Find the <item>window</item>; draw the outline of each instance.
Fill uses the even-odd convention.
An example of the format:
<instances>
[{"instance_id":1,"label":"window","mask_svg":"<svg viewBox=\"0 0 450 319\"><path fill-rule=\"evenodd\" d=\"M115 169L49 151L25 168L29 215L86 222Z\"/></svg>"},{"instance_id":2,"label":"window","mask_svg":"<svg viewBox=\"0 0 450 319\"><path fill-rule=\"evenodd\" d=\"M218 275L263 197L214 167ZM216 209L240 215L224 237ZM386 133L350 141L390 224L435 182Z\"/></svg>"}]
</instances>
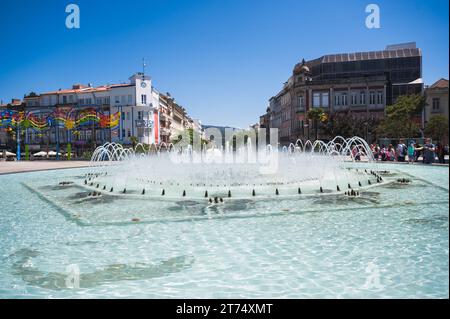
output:
<instances>
[{"instance_id":1,"label":"window","mask_svg":"<svg viewBox=\"0 0 450 319\"><path fill-rule=\"evenodd\" d=\"M127 131L127 137L130 138L131 136L131 131L129 128Z\"/></svg>"},{"instance_id":2,"label":"window","mask_svg":"<svg viewBox=\"0 0 450 319\"><path fill-rule=\"evenodd\" d=\"M142 96L141 94L141 103L143 104L147 104L147 95L143 94Z\"/></svg>"},{"instance_id":3,"label":"window","mask_svg":"<svg viewBox=\"0 0 450 319\"><path fill-rule=\"evenodd\" d=\"M87 98L86 101L86 105L91 105L92 103L92 99L91 98Z\"/></svg>"},{"instance_id":4,"label":"window","mask_svg":"<svg viewBox=\"0 0 450 319\"><path fill-rule=\"evenodd\" d=\"M126 97L127 96L123 95L121 97L121 104L124 105L125 105L126 101L125 99Z\"/></svg>"},{"instance_id":5,"label":"window","mask_svg":"<svg viewBox=\"0 0 450 319\"><path fill-rule=\"evenodd\" d=\"M63 104L67 104L67 96L63 96Z\"/></svg>"},{"instance_id":6,"label":"window","mask_svg":"<svg viewBox=\"0 0 450 319\"><path fill-rule=\"evenodd\" d=\"M70 95L69 98L69 102L72 103L73 101L73 95Z\"/></svg>"},{"instance_id":7,"label":"window","mask_svg":"<svg viewBox=\"0 0 450 319\"><path fill-rule=\"evenodd\" d=\"M334 99L335 100L334 103L337 107L338 106L340 105L340 96L339 94L335 94Z\"/></svg>"},{"instance_id":8,"label":"window","mask_svg":"<svg viewBox=\"0 0 450 319\"><path fill-rule=\"evenodd\" d=\"M372 105L376 104L375 96L375 92L373 91L372 90L369 94L369 104Z\"/></svg>"},{"instance_id":9,"label":"window","mask_svg":"<svg viewBox=\"0 0 450 319\"><path fill-rule=\"evenodd\" d=\"M351 105L355 105L359 104L357 102L357 95L354 91L352 94L351 92Z\"/></svg>"},{"instance_id":10,"label":"window","mask_svg":"<svg viewBox=\"0 0 450 319\"><path fill-rule=\"evenodd\" d=\"M138 111L138 120L142 120L143 118L143 111Z\"/></svg>"},{"instance_id":11,"label":"window","mask_svg":"<svg viewBox=\"0 0 450 319\"><path fill-rule=\"evenodd\" d=\"M125 112L122 112L121 116L122 114L122 120L123 120L127 119L125 117Z\"/></svg>"},{"instance_id":12,"label":"window","mask_svg":"<svg viewBox=\"0 0 450 319\"><path fill-rule=\"evenodd\" d=\"M440 107L440 98L433 98L432 101L432 110L435 111L439 111Z\"/></svg>"},{"instance_id":13,"label":"window","mask_svg":"<svg viewBox=\"0 0 450 319\"><path fill-rule=\"evenodd\" d=\"M79 103L80 105L84 105L84 99L79 99Z\"/></svg>"},{"instance_id":14,"label":"window","mask_svg":"<svg viewBox=\"0 0 450 319\"><path fill-rule=\"evenodd\" d=\"M324 92L323 94L322 92L322 106L324 107L328 107L329 105L329 94L328 92Z\"/></svg>"},{"instance_id":15,"label":"window","mask_svg":"<svg viewBox=\"0 0 450 319\"><path fill-rule=\"evenodd\" d=\"M360 103L361 105L365 105L366 103L366 96L364 91L361 91L360 94Z\"/></svg>"},{"instance_id":16,"label":"window","mask_svg":"<svg viewBox=\"0 0 450 319\"><path fill-rule=\"evenodd\" d=\"M125 129L122 129L122 137L125 137Z\"/></svg>"},{"instance_id":17,"label":"window","mask_svg":"<svg viewBox=\"0 0 450 319\"><path fill-rule=\"evenodd\" d=\"M102 105L102 98L96 98L96 105Z\"/></svg>"},{"instance_id":18,"label":"window","mask_svg":"<svg viewBox=\"0 0 450 319\"><path fill-rule=\"evenodd\" d=\"M347 93L343 93L342 96L342 105L347 105Z\"/></svg>"},{"instance_id":19,"label":"window","mask_svg":"<svg viewBox=\"0 0 450 319\"><path fill-rule=\"evenodd\" d=\"M383 103L383 93L382 91L378 91L377 94L377 103L378 105L382 105Z\"/></svg>"},{"instance_id":20,"label":"window","mask_svg":"<svg viewBox=\"0 0 450 319\"><path fill-rule=\"evenodd\" d=\"M303 95L299 95L297 99L298 99L298 108L302 110L304 109L304 99Z\"/></svg>"},{"instance_id":21,"label":"window","mask_svg":"<svg viewBox=\"0 0 450 319\"><path fill-rule=\"evenodd\" d=\"M120 96L115 96L115 104L119 104L120 102Z\"/></svg>"},{"instance_id":22,"label":"window","mask_svg":"<svg viewBox=\"0 0 450 319\"><path fill-rule=\"evenodd\" d=\"M320 105L320 93L314 93L313 96L313 107L319 107Z\"/></svg>"},{"instance_id":23,"label":"window","mask_svg":"<svg viewBox=\"0 0 450 319\"><path fill-rule=\"evenodd\" d=\"M128 95L128 104L131 105L132 103L132 95Z\"/></svg>"}]
</instances>

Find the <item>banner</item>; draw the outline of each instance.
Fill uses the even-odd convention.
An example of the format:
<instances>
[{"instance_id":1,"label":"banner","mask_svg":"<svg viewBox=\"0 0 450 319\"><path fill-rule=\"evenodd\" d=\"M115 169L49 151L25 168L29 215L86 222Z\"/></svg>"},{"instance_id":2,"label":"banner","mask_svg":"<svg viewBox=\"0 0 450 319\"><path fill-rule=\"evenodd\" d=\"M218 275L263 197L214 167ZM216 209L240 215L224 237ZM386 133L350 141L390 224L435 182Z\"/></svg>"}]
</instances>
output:
<instances>
[{"instance_id":1,"label":"banner","mask_svg":"<svg viewBox=\"0 0 450 319\"><path fill-rule=\"evenodd\" d=\"M46 114L41 112L4 110L0 110L0 128L8 128L20 126L20 128L28 128L39 131L45 130L55 126L62 127L68 130L75 130L87 125L98 124L102 128L108 128L113 129L118 127L120 119L120 111L112 114L105 114L94 109L86 109L82 110L71 108L56 108L53 112Z\"/></svg>"}]
</instances>

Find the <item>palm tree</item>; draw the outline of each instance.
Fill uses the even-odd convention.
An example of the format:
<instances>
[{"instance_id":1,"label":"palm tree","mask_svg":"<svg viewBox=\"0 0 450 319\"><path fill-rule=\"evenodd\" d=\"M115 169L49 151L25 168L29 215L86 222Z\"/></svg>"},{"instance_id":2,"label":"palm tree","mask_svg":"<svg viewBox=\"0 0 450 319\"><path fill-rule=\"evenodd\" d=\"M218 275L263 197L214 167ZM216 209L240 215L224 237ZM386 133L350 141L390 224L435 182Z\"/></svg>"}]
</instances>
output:
<instances>
[{"instance_id":1,"label":"palm tree","mask_svg":"<svg viewBox=\"0 0 450 319\"><path fill-rule=\"evenodd\" d=\"M136 136L132 136L131 135L130 140L132 144L133 149L135 148L138 142L138 138Z\"/></svg>"},{"instance_id":2,"label":"palm tree","mask_svg":"<svg viewBox=\"0 0 450 319\"><path fill-rule=\"evenodd\" d=\"M315 140L319 139L318 138L318 124L319 120L323 122L326 120L326 114L322 108L311 108L307 113L307 118L313 121L315 129Z\"/></svg>"}]
</instances>

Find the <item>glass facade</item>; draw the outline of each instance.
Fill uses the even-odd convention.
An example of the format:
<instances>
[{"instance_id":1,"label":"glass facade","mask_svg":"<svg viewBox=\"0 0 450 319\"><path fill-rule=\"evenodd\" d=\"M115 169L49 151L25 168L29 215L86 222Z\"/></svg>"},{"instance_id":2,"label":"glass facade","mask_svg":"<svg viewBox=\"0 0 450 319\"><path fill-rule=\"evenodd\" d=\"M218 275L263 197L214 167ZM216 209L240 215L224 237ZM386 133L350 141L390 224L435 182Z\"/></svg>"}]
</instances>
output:
<instances>
[{"instance_id":1,"label":"glass facade","mask_svg":"<svg viewBox=\"0 0 450 319\"><path fill-rule=\"evenodd\" d=\"M372 52L366 52L345 54L329 55L323 57L309 62L313 83L335 83L341 80L373 79L377 78L383 80L386 85L386 104L393 104L399 95L412 94L421 94L423 87L423 83L410 83L422 78L422 58L420 49L400 49L396 50L391 50ZM379 97L375 96L375 101L371 100L371 104L379 104ZM361 105L365 103L365 101L360 100Z\"/></svg>"}]
</instances>

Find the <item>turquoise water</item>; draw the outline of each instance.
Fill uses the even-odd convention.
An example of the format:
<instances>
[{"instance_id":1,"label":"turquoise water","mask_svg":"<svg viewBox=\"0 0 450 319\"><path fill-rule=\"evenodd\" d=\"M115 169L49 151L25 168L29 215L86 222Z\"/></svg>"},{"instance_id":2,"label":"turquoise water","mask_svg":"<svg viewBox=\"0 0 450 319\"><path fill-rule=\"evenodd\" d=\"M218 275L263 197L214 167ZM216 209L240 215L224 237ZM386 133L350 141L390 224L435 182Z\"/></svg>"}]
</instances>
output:
<instances>
[{"instance_id":1,"label":"turquoise water","mask_svg":"<svg viewBox=\"0 0 450 319\"><path fill-rule=\"evenodd\" d=\"M86 189L74 185L58 186L59 182L68 180L81 183L85 169L64 170L0 176L0 259L0 298L242 298L449 298L449 292L449 174L448 167L434 167L384 164L379 167L394 173L384 179L394 181L400 177L410 178L412 183L405 185L392 183L364 190L359 198L349 198L342 195L306 196L260 200L233 200L211 208L202 200L144 200L109 196L86 198ZM79 269L79 287L72 288L67 282L72 269Z\"/></svg>"}]
</instances>

